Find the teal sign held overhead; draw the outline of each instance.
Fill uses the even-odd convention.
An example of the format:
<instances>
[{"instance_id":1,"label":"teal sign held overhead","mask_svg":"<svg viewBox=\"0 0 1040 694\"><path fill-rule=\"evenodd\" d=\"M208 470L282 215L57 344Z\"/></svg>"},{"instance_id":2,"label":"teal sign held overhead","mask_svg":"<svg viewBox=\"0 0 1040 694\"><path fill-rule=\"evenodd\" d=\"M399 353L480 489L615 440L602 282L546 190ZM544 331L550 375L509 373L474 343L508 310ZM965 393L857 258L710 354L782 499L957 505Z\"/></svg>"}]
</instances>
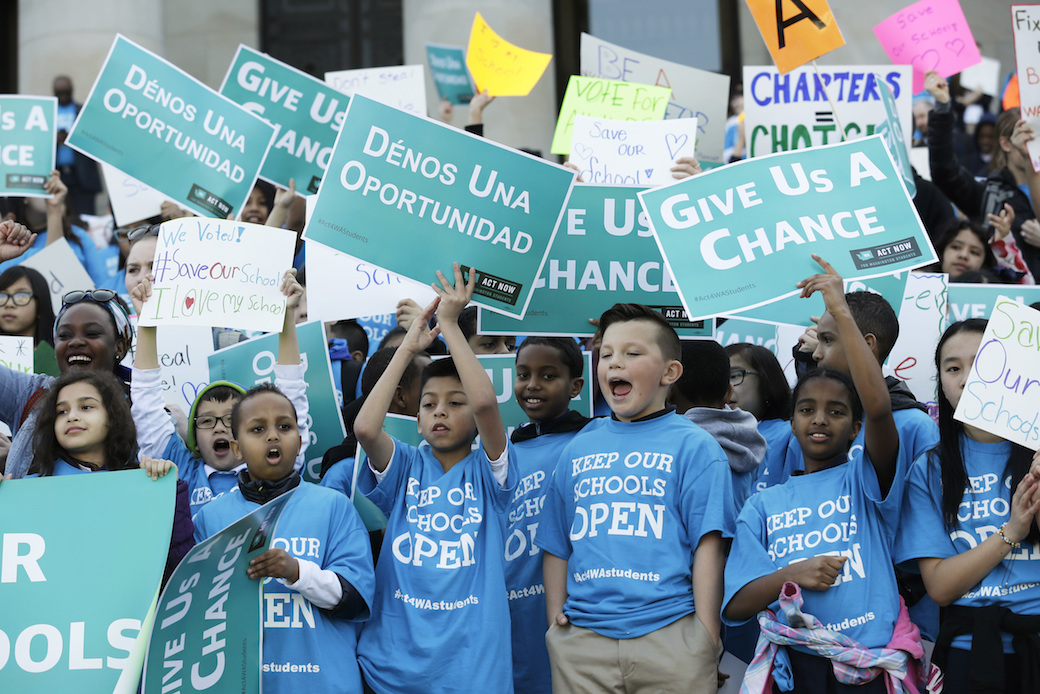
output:
<instances>
[{"instance_id":1,"label":"teal sign held overhead","mask_svg":"<svg viewBox=\"0 0 1040 694\"><path fill-rule=\"evenodd\" d=\"M44 185L55 166L56 136L55 129L57 101L54 97L43 97L12 95L2 95L0 99L0 197L9 196L39 197L46 195Z\"/></svg>"},{"instance_id":2,"label":"teal sign held overhead","mask_svg":"<svg viewBox=\"0 0 1040 694\"><path fill-rule=\"evenodd\" d=\"M430 120L405 113L358 94L353 97L304 236L380 268L426 283L436 281L436 269L451 277L453 261L477 270L475 303L520 319L525 313L536 280L561 220L575 174L567 169Z\"/></svg>"},{"instance_id":3,"label":"teal sign held overhead","mask_svg":"<svg viewBox=\"0 0 1040 694\"><path fill-rule=\"evenodd\" d=\"M107 163L203 216L222 218L239 213L252 189L274 136L274 128L165 60L118 34L96 81L65 143L97 160Z\"/></svg>"}]
</instances>

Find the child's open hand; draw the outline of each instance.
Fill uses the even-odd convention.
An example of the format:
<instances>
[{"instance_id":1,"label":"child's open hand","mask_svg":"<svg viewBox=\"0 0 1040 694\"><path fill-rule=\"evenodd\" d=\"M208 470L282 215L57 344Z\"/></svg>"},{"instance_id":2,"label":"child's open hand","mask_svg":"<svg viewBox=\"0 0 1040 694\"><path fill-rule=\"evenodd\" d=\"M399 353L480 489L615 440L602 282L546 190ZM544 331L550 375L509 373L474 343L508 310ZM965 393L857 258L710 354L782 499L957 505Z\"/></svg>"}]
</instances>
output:
<instances>
[{"instance_id":1,"label":"child's open hand","mask_svg":"<svg viewBox=\"0 0 1040 694\"><path fill-rule=\"evenodd\" d=\"M304 296L304 289L297 279L296 275L297 273L296 269L292 268L285 271L280 288L281 293L286 297L286 307L287 311L294 311Z\"/></svg>"},{"instance_id":2,"label":"child's open hand","mask_svg":"<svg viewBox=\"0 0 1040 694\"><path fill-rule=\"evenodd\" d=\"M787 579L797 584L805 589L821 591L827 590L834 585L836 580L848 558L828 555L821 555L786 566L788 575Z\"/></svg>"},{"instance_id":3,"label":"child's open hand","mask_svg":"<svg viewBox=\"0 0 1040 694\"><path fill-rule=\"evenodd\" d=\"M154 277L152 274L149 274L141 279L137 285L131 292L131 300L134 308L137 315L140 316L145 302L151 297Z\"/></svg>"},{"instance_id":4,"label":"child's open hand","mask_svg":"<svg viewBox=\"0 0 1040 694\"><path fill-rule=\"evenodd\" d=\"M146 470L147 474L154 481L163 477L172 470L176 478L177 469L176 465L170 460L156 459L143 456L140 462L140 467Z\"/></svg>"},{"instance_id":5,"label":"child's open hand","mask_svg":"<svg viewBox=\"0 0 1040 694\"><path fill-rule=\"evenodd\" d=\"M429 329L429 323L437 310L441 300L438 296L428 306L412 318L400 348L406 350L410 353L415 354L426 350L429 346L440 333L440 325Z\"/></svg>"},{"instance_id":6,"label":"child's open hand","mask_svg":"<svg viewBox=\"0 0 1040 694\"><path fill-rule=\"evenodd\" d=\"M440 286L436 282L431 285L438 295L441 303L437 312L440 325L457 324L458 318L462 311L470 301L475 287L476 269L470 268L468 281L464 280L460 264L454 262L454 287L450 284L447 278L438 269L437 274Z\"/></svg>"},{"instance_id":7,"label":"child's open hand","mask_svg":"<svg viewBox=\"0 0 1040 694\"><path fill-rule=\"evenodd\" d=\"M61 179L60 172L56 169L50 172L48 179L44 184L44 191L52 196L47 199L47 206L51 208L60 208L64 203L68 192L68 188Z\"/></svg>"},{"instance_id":8,"label":"child's open hand","mask_svg":"<svg viewBox=\"0 0 1040 694\"><path fill-rule=\"evenodd\" d=\"M1004 239L1010 232L1012 224L1015 218L1015 214L1013 209L1010 204L1005 203L1002 210L999 215L995 214L987 214L988 220L994 229L993 240L998 241Z\"/></svg>"},{"instance_id":9,"label":"child's open hand","mask_svg":"<svg viewBox=\"0 0 1040 694\"><path fill-rule=\"evenodd\" d=\"M249 578L255 579L268 577L281 578L293 583L299 580L299 565L297 560L281 548L272 548L250 561L250 565L247 571Z\"/></svg>"},{"instance_id":10,"label":"child's open hand","mask_svg":"<svg viewBox=\"0 0 1040 694\"><path fill-rule=\"evenodd\" d=\"M814 275L796 284L801 290L800 298L807 298L817 291L821 293L824 299L827 310L834 314L836 309L840 308L845 301L844 294L844 285L841 277L828 262L824 260L816 254L812 254L812 258L823 268L824 273Z\"/></svg>"}]
</instances>

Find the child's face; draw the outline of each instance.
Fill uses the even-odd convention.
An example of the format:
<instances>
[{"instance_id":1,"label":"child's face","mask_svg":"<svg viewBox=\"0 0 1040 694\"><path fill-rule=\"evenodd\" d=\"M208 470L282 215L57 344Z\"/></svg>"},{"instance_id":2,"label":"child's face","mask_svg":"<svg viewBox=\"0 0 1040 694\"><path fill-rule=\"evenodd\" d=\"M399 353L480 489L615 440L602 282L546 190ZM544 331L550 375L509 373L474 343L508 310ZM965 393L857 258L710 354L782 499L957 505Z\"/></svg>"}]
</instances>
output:
<instances>
[{"instance_id":1,"label":"child's face","mask_svg":"<svg viewBox=\"0 0 1040 694\"><path fill-rule=\"evenodd\" d=\"M819 342L812 356L819 366L829 368L848 373L849 369L844 346L840 338L836 322L829 312L824 312L817 326Z\"/></svg>"},{"instance_id":2,"label":"child's face","mask_svg":"<svg viewBox=\"0 0 1040 694\"><path fill-rule=\"evenodd\" d=\"M799 391L792 419L792 430L800 444L805 460L825 464L844 457L860 429L860 422L853 421L852 408L848 393L843 383L827 378L815 378Z\"/></svg>"},{"instance_id":3,"label":"child's face","mask_svg":"<svg viewBox=\"0 0 1040 694\"><path fill-rule=\"evenodd\" d=\"M634 320L609 325L604 333L599 347L598 380L602 394L613 413L622 421L632 421L651 414L664 408L667 388L677 380L683 371L680 361L665 359L656 340L658 326L648 321Z\"/></svg>"},{"instance_id":4,"label":"child's face","mask_svg":"<svg viewBox=\"0 0 1040 694\"><path fill-rule=\"evenodd\" d=\"M158 237L151 234L146 234L131 246L127 256L125 267L125 286L127 293L131 293L141 280L153 271L154 258L157 246Z\"/></svg>"},{"instance_id":5,"label":"child's face","mask_svg":"<svg viewBox=\"0 0 1040 694\"><path fill-rule=\"evenodd\" d=\"M266 198L262 190L258 187L254 187L249 196L246 203L241 212L241 220L246 222L258 224L265 224L269 214Z\"/></svg>"},{"instance_id":6,"label":"child's face","mask_svg":"<svg viewBox=\"0 0 1040 694\"><path fill-rule=\"evenodd\" d=\"M499 354L512 354L515 350L515 344L516 340L515 336L509 336L487 335L475 334L468 339L469 344L475 354L484 354L488 355Z\"/></svg>"},{"instance_id":7,"label":"child's face","mask_svg":"<svg viewBox=\"0 0 1040 694\"><path fill-rule=\"evenodd\" d=\"M2 291L8 295L8 299L0 307L0 332L6 335L24 335L31 336L36 329L38 300L34 295L25 305L16 305L14 295L21 293L27 293L33 295L32 287L27 277L21 277Z\"/></svg>"},{"instance_id":8,"label":"child's face","mask_svg":"<svg viewBox=\"0 0 1040 694\"><path fill-rule=\"evenodd\" d=\"M514 386L514 393L518 403L531 421L543 421L552 419L561 415L568 409L571 399L577 396L583 385L583 378L571 378L568 367L562 363L559 350L551 346L539 344L523 347L517 356Z\"/></svg>"},{"instance_id":9,"label":"child's face","mask_svg":"<svg viewBox=\"0 0 1040 694\"><path fill-rule=\"evenodd\" d=\"M278 481L290 475L301 446L301 438L292 405L284 396L277 393L259 393L245 401L240 407L238 427L235 440L231 443L234 454L245 461L250 477L254 480Z\"/></svg>"},{"instance_id":10,"label":"child's face","mask_svg":"<svg viewBox=\"0 0 1040 694\"><path fill-rule=\"evenodd\" d=\"M427 380L423 387L419 405L418 422L419 432L435 451L443 453L450 453L469 449L476 434L476 426L474 414L459 379L450 377L435 377Z\"/></svg>"},{"instance_id":11,"label":"child's face","mask_svg":"<svg viewBox=\"0 0 1040 694\"><path fill-rule=\"evenodd\" d=\"M941 267L941 271L957 277L967 271L977 271L982 268L985 258L985 247L976 235L967 228L959 232L943 251Z\"/></svg>"},{"instance_id":12,"label":"child's face","mask_svg":"<svg viewBox=\"0 0 1040 694\"><path fill-rule=\"evenodd\" d=\"M241 462L233 453L231 449L232 434L230 428L230 419L231 411L238 398L230 398L224 401L206 400L200 403L196 409L194 425L197 446L204 463L217 470L225 471L233 468ZM212 429L199 425L200 420L204 426L213 421Z\"/></svg>"},{"instance_id":13,"label":"child's face","mask_svg":"<svg viewBox=\"0 0 1040 694\"><path fill-rule=\"evenodd\" d=\"M104 443L109 431L108 416L99 392L93 385L82 381L65 386L59 391L54 428L56 439L60 446L78 459L100 465L105 464Z\"/></svg>"},{"instance_id":14,"label":"child's face","mask_svg":"<svg viewBox=\"0 0 1040 694\"><path fill-rule=\"evenodd\" d=\"M728 403L732 407L740 408L760 419L764 406L760 392L761 384L761 377L754 373L745 373L741 385L734 385L732 389L732 396ZM755 371L740 355L732 355L730 359L731 372L742 369L747 372Z\"/></svg>"},{"instance_id":15,"label":"child's face","mask_svg":"<svg viewBox=\"0 0 1040 694\"><path fill-rule=\"evenodd\" d=\"M940 382L944 395L955 409L960 399L971 368L982 341L983 333L963 331L948 339L942 348L940 355Z\"/></svg>"}]
</instances>

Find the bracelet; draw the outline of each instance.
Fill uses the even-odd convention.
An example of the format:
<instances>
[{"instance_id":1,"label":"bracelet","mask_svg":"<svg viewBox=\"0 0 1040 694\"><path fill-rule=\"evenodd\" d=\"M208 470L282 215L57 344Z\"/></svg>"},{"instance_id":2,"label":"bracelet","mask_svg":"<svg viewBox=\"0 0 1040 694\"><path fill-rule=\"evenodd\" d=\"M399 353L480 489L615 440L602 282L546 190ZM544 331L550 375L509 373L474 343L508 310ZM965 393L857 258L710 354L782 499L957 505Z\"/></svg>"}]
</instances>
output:
<instances>
[{"instance_id":1,"label":"bracelet","mask_svg":"<svg viewBox=\"0 0 1040 694\"><path fill-rule=\"evenodd\" d=\"M1004 529L1005 523L998 528L998 533L1001 539L1008 545L1012 548L1017 550L1021 547L1021 543L1011 541L1006 535Z\"/></svg>"}]
</instances>

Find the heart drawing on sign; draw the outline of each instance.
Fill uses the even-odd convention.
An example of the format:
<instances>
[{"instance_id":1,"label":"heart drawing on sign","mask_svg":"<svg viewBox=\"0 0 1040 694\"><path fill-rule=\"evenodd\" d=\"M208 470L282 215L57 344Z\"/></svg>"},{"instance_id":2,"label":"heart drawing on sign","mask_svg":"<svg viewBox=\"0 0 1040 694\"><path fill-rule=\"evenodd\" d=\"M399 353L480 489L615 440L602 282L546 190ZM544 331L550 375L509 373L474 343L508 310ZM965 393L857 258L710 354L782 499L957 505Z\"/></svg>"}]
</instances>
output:
<instances>
[{"instance_id":1,"label":"heart drawing on sign","mask_svg":"<svg viewBox=\"0 0 1040 694\"><path fill-rule=\"evenodd\" d=\"M645 169L644 172L645 175L648 180L652 178L653 171L652 167L651 169Z\"/></svg>"},{"instance_id":2,"label":"heart drawing on sign","mask_svg":"<svg viewBox=\"0 0 1040 694\"><path fill-rule=\"evenodd\" d=\"M589 156L592 152L592 148L581 143L577 143L574 147L574 157L582 159L587 160Z\"/></svg>"},{"instance_id":3,"label":"heart drawing on sign","mask_svg":"<svg viewBox=\"0 0 1040 694\"><path fill-rule=\"evenodd\" d=\"M688 135L683 134L678 136L670 134L665 134L665 142L668 149L670 158L674 160L677 158L677 154L688 141Z\"/></svg>"},{"instance_id":4,"label":"heart drawing on sign","mask_svg":"<svg viewBox=\"0 0 1040 694\"><path fill-rule=\"evenodd\" d=\"M960 39L956 39L946 42L945 45L946 49L955 54L959 56L965 47L964 41Z\"/></svg>"},{"instance_id":5,"label":"heart drawing on sign","mask_svg":"<svg viewBox=\"0 0 1040 694\"><path fill-rule=\"evenodd\" d=\"M190 309L194 303L195 301L194 297L189 296L185 298L185 305L186 309Z\"/></svg>"},{"instance_id":6,"label":"heart drawing on sign","mask_svg":"<svg viewBox=\"0 0 1040 694\"><path fill-rule=\"evenodd\" d=\"M913 69L918 72L925 73L935 69L939 63L940 59L939 53L933 49L928 49L923 53L914 57L911 62Z\"/></svg>"}]
</instances>

